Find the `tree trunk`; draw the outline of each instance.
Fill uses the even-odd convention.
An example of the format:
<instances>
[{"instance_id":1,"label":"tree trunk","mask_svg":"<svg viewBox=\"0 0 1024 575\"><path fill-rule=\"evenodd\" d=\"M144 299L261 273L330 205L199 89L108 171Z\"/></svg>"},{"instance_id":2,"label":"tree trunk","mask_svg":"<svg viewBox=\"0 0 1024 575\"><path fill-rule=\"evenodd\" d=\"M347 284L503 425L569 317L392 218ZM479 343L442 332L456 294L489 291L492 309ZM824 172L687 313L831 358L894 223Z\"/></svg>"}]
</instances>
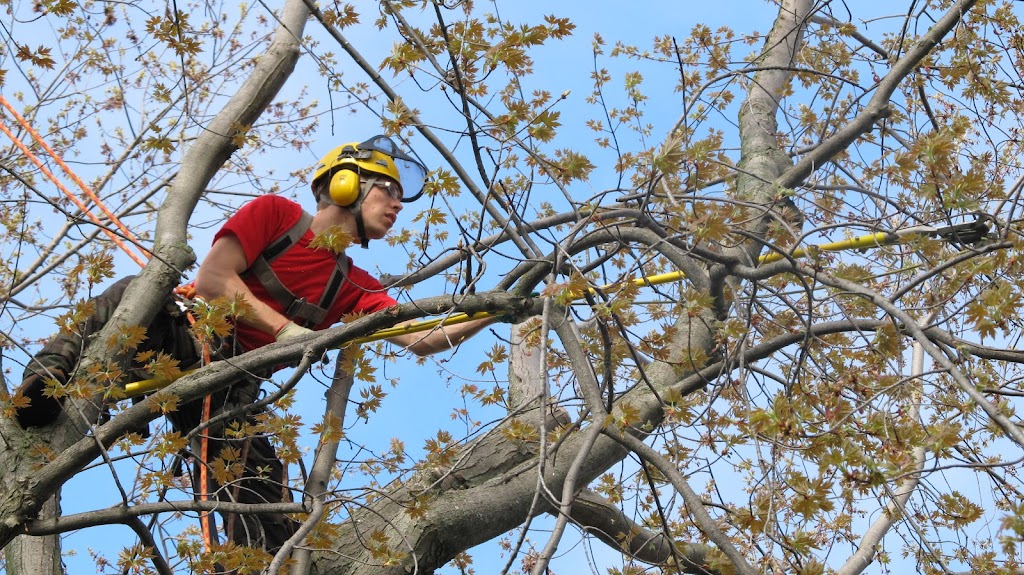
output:
<instances>
[{"instance_id":1,"label":"tree trunk","mask_svg":"<svg viewBox=\"0 0 1024 575\"><path fill-rule=\"evenodd\" d=\"M298 45L309 13L302 0L288 0L282 11L281 24L267 53L260 58L250 77L213 121L202 129L191 148L185 153L180 171L159 211L153 259L128 289L114 315L87 350L80 362L85 366L112 359L102 343L125 327L148 324L167 295L180 280L180 271L188 268L196 259L187 242L189 220L210 179L238 147L236 135L239 126L251 126L272 101L292 71L299 55ZM0 479L0 544L5 546L21 531L24 524L37 517L44 501L85 464L73 455L63 460L59 457L86 435L99 442L94 430L82 429L86 421L95 421L98 408L91 400L76 401L70 411L80 410L84 416L62 418L54 425L25 432L11 419L0 421L0 467L6 471ZM81 449L79 453L92 453L92 449Z\"/></svg>"},{"instance_id":2,"label":"tree trunk","mask_svg":"<svg viewBox=\"0 0 1024 575\"><path fill-rule=\"evenodd\" d=\"M436 480L422 473L410 482L395 486L366 507L353 508L336 547L318 558L317 573L395 575L411 572L431 572L451 560L457 553L507 532L540 513L556 511L558 507L544 493L560 494L567 477L574 473L580 489L628 455L623 447L604 435L589 443L586 431L574 433L541 463L536 456L537 447L510 441L500 428L482 441L466 448L454 469L440 470ZM666 348L675 351L667 361L654 362L644 370L646 385L639 385L616 402L618 406L628 405L636 415L625 432L656 427L664 417L659 394L671 388L689 394L703 385L683 385L684 378L692 375L696 367L691 357L712 357L716 340L711 327L716 321L714 309L689 316L683 314L676 323L677 334ZM751 142L744 138L744 150L748 166L757 182L742 182L740 193L758 203L769 204L773 195L771 182L791 164L774 139L780 85L771 85L751 95L741 120ZM810 0L785 3L776 24L774 40L783 37L782 50L767 49L770 66L783 57L787 65L795 60ZM544 378L542 371L522 368L532 364L523 346L513 345L510 403L526 405L542 385L520 380L525 377ZM427 499L425 508L420 504L414 514L409 504L418 496ZM577 374L593 369L591 365L573 364ZM682 252L670 246L658 246L659 250ZM781 75L787 81L792 72L784 71ZM686 259L684 252L673 255Z\"/></svg>"},{"instance_id":3,"label":"tree trunk","mask_svg":"<svg viewBox=\"0 0 1024 575\"><path fill-rule=\"evenodd\" d=\"M34 536L23 535L17 537L4 549L7 571L8 575L63 575L64 571L61 559L60 535ZM57 517L60 513L60 493L58 492L42 506L39 513L40 517Z\"/></svg>"}]
</instances>

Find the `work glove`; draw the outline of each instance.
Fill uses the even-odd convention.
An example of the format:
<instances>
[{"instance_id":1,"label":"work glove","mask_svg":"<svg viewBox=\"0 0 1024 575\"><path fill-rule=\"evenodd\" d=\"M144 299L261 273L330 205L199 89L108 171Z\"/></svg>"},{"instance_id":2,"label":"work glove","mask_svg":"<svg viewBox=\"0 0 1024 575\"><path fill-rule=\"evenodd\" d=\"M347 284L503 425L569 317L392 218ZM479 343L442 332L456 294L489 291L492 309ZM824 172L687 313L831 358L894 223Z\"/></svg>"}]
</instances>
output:
<instances>
[{"instance_id":1,"label":"work glove","mask_svg":"<svg viewBox=\"0 0 1024 575\"><path fill-rule=\"evenodd\" d=\"M299 325L291 321L289 321L276 331L275 338L277 342L280 342L289 340L311 333L314 331Z\"/></svg>"}]
</instances>

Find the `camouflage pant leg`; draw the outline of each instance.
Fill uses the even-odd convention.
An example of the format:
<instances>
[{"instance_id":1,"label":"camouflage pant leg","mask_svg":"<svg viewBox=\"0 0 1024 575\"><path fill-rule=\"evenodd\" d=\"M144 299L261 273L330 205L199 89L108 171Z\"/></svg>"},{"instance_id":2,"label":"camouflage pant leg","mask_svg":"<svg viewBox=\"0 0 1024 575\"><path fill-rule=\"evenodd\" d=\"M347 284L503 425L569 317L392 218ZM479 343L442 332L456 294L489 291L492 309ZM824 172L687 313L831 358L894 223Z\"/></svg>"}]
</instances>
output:
<instances>
[{"instance_id":1,"label":"camouflage pant leg","mask_svg":"<svg viewBox=\"0 0 1024 575\"><path fill-rule=\"evenodd\" d=\"M95 311L75 332L59 333L41 349L27 366L19 392L31 401L30 406L18 410L17 419L23 427L46 425L55 421L61 412L61 402L43 395L50 377L64 384L76 367L83 351L92 336L100 331L113 314L133 277L126 277L116 282L94 299ZM249 503L275 503L291 499L283 489L284 477L283 466L269 440L260 435L244 439L226 439L224 435L225 425L219 425L204 432L210 437L208 457L210 462L215 461L225 447L232 447L245 455L246 464L243 476L226 487L208 486L207 492L214 493L219 500ZM162 351L178 359L183 367L197 363L198 355L185 317L168 309L163 309L156 316L139 351ZM294 533L295 523L279 513L254 516L224 515L232 541L273 551ZM259 391L259 381L246 380L213 395L213 415L255 402ZM167 418L184 436L201 422L203 399L182 406ZM198 473L193 473L194 484L199 486ZM231 346L225 346L226 355L231 355Z\"/></svg>"},{"instance_id":2,"label":"camouflage pant leg","mask_svg":"<svg viewBox=\"0 0 1024 575\"><path fill-rule=\"evenodd\" d=\"M192 476L197 498L204 491L221 501L251 504L289 502L293 500L284 482L283 465L267 436L258 434L242 438L226 437L226 430L235 429L244 422L255 423L255 418L262 410L256 411L207 428L192 442L193 453L198 456L200 452L199 438L205 436L208 442L206 462L196 461ZM298 524L284 515L276 513L245 515L221 512L225 532L230 540L240 545L262 548L273 554L295 531ZM211 417L254 403L258 397L260 384L259 380L245 380L212 395ZM202 417L203 399L182 406L168 417L180 433L186 434L199 425ZM211 477L216 470L230 465L232 460L242 462L242 472L222 486ZM200 467L204 464L208 466L208 479L205 489L201 482Z\"/></svg>"},{"instance_id":3,"label":"camouflage pant leg","mask_svg":"<svg viewBox=\"0 0 1024 575\"><path fill-rule=\"evenodd\" d=\"M51 378L62 384L67 382L74 373L84 349L112 316L134 276L128 276L117 281L92 301L95 307L93 314L73 330L63 331L52 337L27 365L18 392L31 401L28 406L17 410L17 420L25 428L53 423L61 413L61 401L45 395L46 383ZM172 312L170 300L155 317L147 332L147 338L139 347L139 351L161 351L178 359L183 367L195 363L198 358L187 321L182 314Z\"/></svg>"}]
</instances>

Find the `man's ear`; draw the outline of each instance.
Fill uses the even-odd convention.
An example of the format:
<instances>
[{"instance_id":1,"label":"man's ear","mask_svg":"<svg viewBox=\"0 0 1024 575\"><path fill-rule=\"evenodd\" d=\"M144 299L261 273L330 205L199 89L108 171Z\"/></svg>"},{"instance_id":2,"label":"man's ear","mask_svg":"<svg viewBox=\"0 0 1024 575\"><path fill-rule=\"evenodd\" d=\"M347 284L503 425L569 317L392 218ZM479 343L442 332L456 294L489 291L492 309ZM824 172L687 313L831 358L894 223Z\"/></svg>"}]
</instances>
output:
<instances>
[{"instance_id":1,"label":"man's ear","mask_svg":"<svg viewBox=\"0 0 1024 575\"><path fill-rule=\"evenodd\" d=\"M323 180L317 183L312 189L312 191L316 204L318 210L328 205L332 205L330 198L326 195L327 189L327 180Z\"/></svg>"}]
</instances>

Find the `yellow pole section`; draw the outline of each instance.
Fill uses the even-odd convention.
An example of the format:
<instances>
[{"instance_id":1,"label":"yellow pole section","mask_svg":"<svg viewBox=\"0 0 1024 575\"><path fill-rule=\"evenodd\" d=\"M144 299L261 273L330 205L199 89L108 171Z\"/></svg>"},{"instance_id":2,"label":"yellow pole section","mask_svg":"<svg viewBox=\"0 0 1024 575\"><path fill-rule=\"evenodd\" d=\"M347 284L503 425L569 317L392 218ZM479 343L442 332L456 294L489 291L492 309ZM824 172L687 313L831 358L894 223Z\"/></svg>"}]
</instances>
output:
<instances>
[{"instance_id":1,"label":"yellow pole section","mask_svg":"<svg viewBox=\"0 0 1024 575\"><path fill-rule=\"evenodd\" d=\"M133 397L150 393L157 391L176 380L166 381L162 381L154 379L145 379L126 384L124 390L125 397ZM186 370L181 372L180 378L196 370Z\"/></svg>"},{"instance_id":2,"label":"yellow pole section","mask_svg":"<svg viewBox=\"0 0 1024 575\"><path fill-rule=\"evenodd\" d=\"M807 248L799 248L792 251L789 255L794 258L804 258L812 251L816 250L832 252L854 249L865 249L874 248L898 242L900 238L894 234L887 232L876 233L850 239ZM640 287L658 285L679 280L686 276L681 272L670 272L662 274L641 277L632 279L631 283ZM759 263L770 263L781 260L787 257L782 253L775 251L759 257Z\"/></svg>"},{"instance_id":3,"label":"yellow pole section","mask_svg":"<svg viewBox=\"0 0 1024 575\"><path fill-rule=\"evenodd\" d=\"M792 251L789 255L794 258L803 258L811 251L815 250L832 252L853 249L866 249L879 247L897 242L900 238L894 234L886 232L880 232L855 238L821 245L808 248L799 248ZM760 256L759 261L763 263L769 263L785 259L786 255L776 251Z\"/></svg>"},{"instance_id":4,"label":"yellow pole section","mask_svg":"<svg viewBox=\"0 0 1024 575\"><path fill-rule=\"evenodd\" d=\"M386 328L364 337L356 339L349 343L359 344L373 342L408 333L416 333L429 330L442 325L452 325L464 323L469 321L493 316L494 314L487 312L479 312L472 315L464 313L457 313L442 319L425 320L414 322L404 325Z\"/></svg>"},{"instance_id":5,"label":"yellow pole section","mask_svg":"<svg viewBox=\"0 0 1024 575\"><path fill-rule=\"evenodd\" d=\"M369 335L354 340L349 344L360 344L378 341L399 335L426 331L440 326L457 324L469 321L494 316L488 312L480 312L472 315L457 313L444 318L413 322L405 325L386 328ZM854 249L865 249L874 248L900 241L900 237L888 232L879 232L860 237L808 248L797 249L790 253L790 257L803 258L811 251L816 250L833 252ZM630 279L630 282L640 287L658 285L681 280L685 275L678 271ZM153 392L168 384L154 379L147 379L126 384L125 393L130 397ZM784 255L778 252L773 252L759 257L760 263L770 263L784 259Z\"/></svg>"}]
</instances>

